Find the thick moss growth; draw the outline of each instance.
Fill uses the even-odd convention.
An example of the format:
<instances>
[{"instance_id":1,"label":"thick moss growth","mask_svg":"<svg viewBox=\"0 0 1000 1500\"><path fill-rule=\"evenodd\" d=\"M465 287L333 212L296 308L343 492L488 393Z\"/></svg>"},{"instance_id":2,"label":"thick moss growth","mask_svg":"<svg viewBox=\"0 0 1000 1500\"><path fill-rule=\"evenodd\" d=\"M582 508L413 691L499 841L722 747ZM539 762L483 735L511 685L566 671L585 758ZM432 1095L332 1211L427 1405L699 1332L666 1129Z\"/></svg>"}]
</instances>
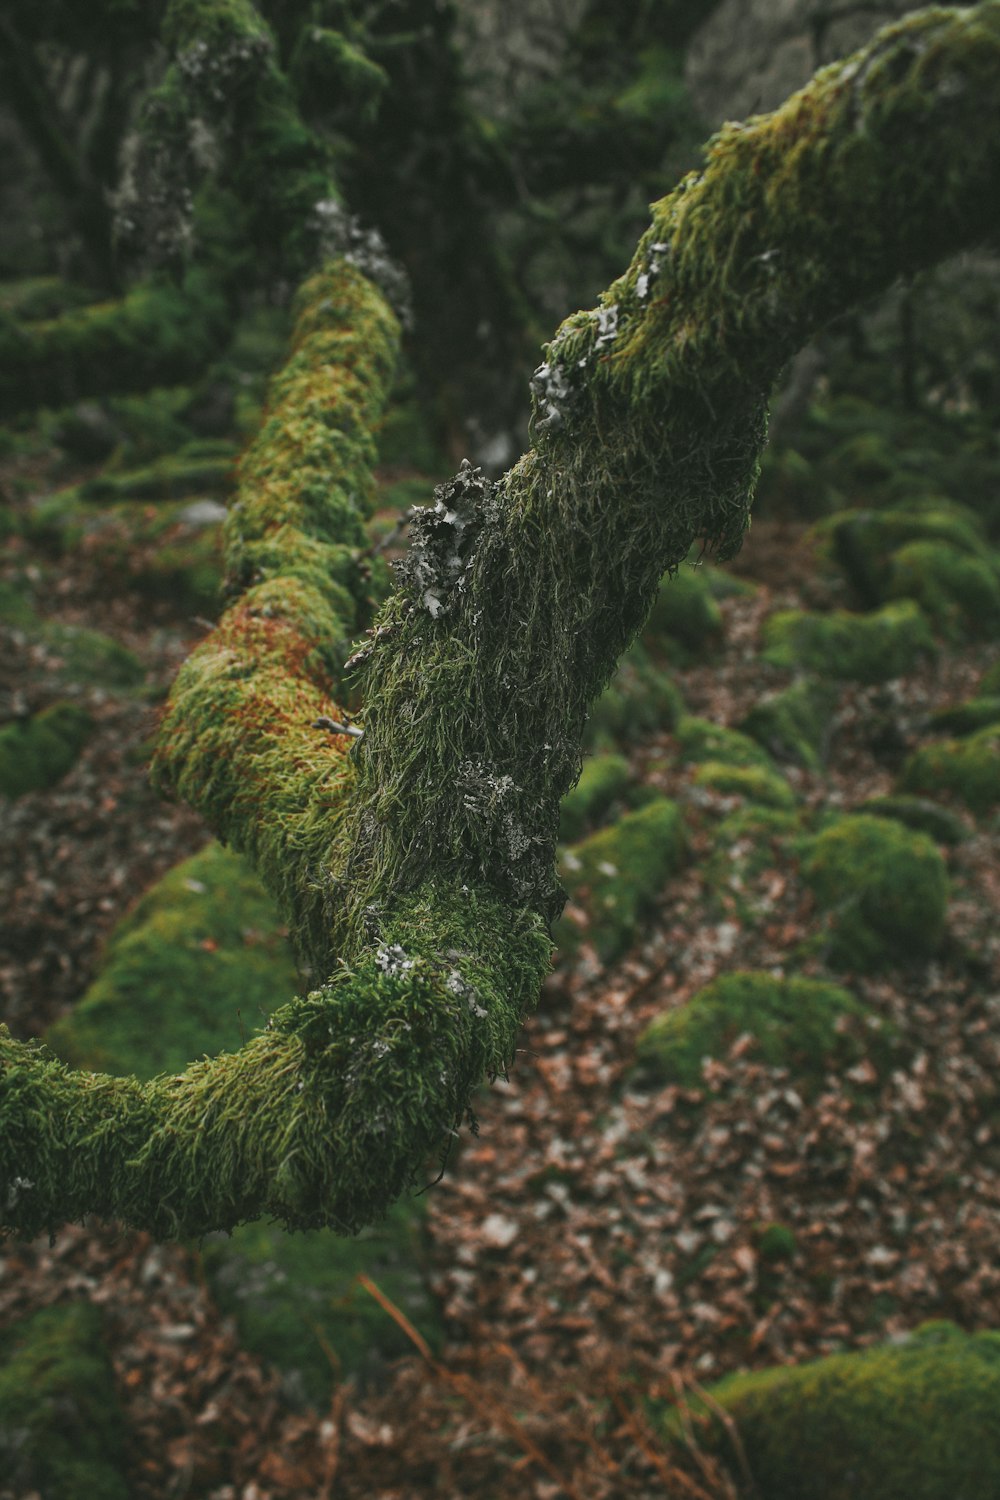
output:
<instances>
[{"instance_id":1,"label":"thick moss growth","mask_svg":"<svg viewBox=\"0 0 1000 1500\"><path fill-rule=\"evenodd\" d=\"M892 558L887 589L888 596L895 599L911 599L917 602L938 631L952 641L980 638L994 639L1000 631L1000 571L995 564L936 541L914 541L899 549Z\"/></svg>"},{"instance_id":2,"label":"thick moss growth","mask_svg":"<svg viewBox=\"0 0 1000 1500\"><path fill-rule=\"evenodd\" d=\"M938 951L944 935L949 883L943 859L931 838L886 818L854 815L841 818L805 844L802 873L830 920L830 960L839 967L860 970L873 969L895 961L926 958Z\"/></svg>"},{"instance_id":3,"label":"thick moss growth","mask_svg":"<svg viewBox=\"0 0 1000 1500\"><path fill-rule=\"evenodd\" d=\"M946 732L957 737L965 736L993 725L1000 725L1000 693L976 697L956 706L939 711L931 716L930 725L935 731Z\"/></svg>"},{"instance_id":4,"label":"thick moss growth","mask_svg":"<svg viewBox=\"0 0 1000 1500\"><path fill-rule=\"evenodd\" d=\"M678 721L683 711L681 694L668 672L652 660L643 642L639 639L624 655L609 685L593 705L584 734L584 746L589 749L632 743L647 734L671 729Z\"/></svg>"},{"instance_id":5,"label":"thick moss growth","mask_svg":"<svg viewBox=\"0 0 1000 1500\"><path fill-rule=\"evenodd\" d=\"M969 830L960 817L930 799L912 795L893 795L868 800L856 810L863 815L890 818L910 828L928 835L937 843L951 846L959 844L967 838Z\"/></svg>"},{"instance_id":6,"label":"thick moss growth","mask_svg":"<svg viewBox=\"0 0 1000 1500\"><path fill-rule=\"evenodd\" d=\"M826 759L831 731L831 722L838 698L837 689L829 683L801 677L780 692L766 698L753 708L739 727L778 760L794 763L811 770L817 770Z\"/></svg>"},{"instance_id":7,"label":"thick moss growth","mask_svg":"<svg viewBox=\"0 0 1000 1500\"><path fill-rule=\"evenodd\" d=\"M57 1055L75 1066L144 1078L181 1069L198 1056L236 1049L297 987L296 970L271 900L242 857L213 843L160 879L116 929L108 942L103 969L73 1010L49 1029L46 1040Z\"/></svg>"},{"instance_id":8,"label":"thick moss growth","mask_svg":"<svg viewBox=\"0 0 1000 1500\"><path fill-rule=\"evenodd\" d=\"M888 604L868 616L841 611L822 614L794 610L777 612L764 623L764 659L778 666L804 669L822 677L872 683L899 677L914 668L922 656L934 654L935 646L931 630L918 605L907 599Z\"/></svg>"},{"instance_id":9,"label":"thick moss growth","mask_svg":"<svg viewBox=\"0 0 1000 1500\"><path fill-rule=\"evenodd\" d=\"M116 1396L111 1362L102 1344L100 1311L91 1304L78 1302L48 1307L0 1331L0 1488L6 1494L35 1495L52 1500L128 1500L129 1493L122 1470L124 1457L124 1425Z\"/></svg>"},{"instance_id":10,"label":"thick moss growth","mask_svg":"<svg viewBox=\"0 0 1000 1500\"><path fill-rule=\"evenodd\" d=\"M891 1055L891 1033L848 991L836 985L808 979L777 977L765 972L739 971L720 977L695 994L686 1004L655 1018L638 1039L636 1059L642 1076L657 1083L696 1087L701 1083L703 1058L724 1060L731 1045L746 1031L755 1037L754 1055L772 1066L790 1068L794 1085L810 1093L820 1088L828 1071L840 1071L867 1056L880 1071L888 1067Z\"/></svg>"},{"instance_id":11,"label":"thick moss growth","mask_svg":"<svg viewBox=\"0 0 1000 1500\"><path fill-rule=\"evenodd\" d=\"M913 543L932 544L934 549L954 553L995 573L995 560L975 512L941 497L929 497L921 504L910 504L904 509L867 509L838 514L814 529L820 548L844 574L863 607L872 608L892 597L921 598L904 586L893 590L893 576L897 555Z\"/></svg>"},{"instance_id":12,"label":"thick moss growth","mask_svg":"<svg viewBox=\"0 0 1000 1500\"><path fill-rule=\"evenodd\" d=\"M765 806L788 809L795 805L795 794L787 782L777 774L759 766L735 766L716 761L708 761L700 765L694 777L694 784L728 796L738 796Z\"/></svg>"},{"instance_id":13,"label":"thick moss growth","mask_svg":"<svg viewBox=\"0 0 1000 1500\"><path fill-rule=\"evenodd\" d=\"M643 633L643 638L648 645L658 646L683 659L708 655L722 644L724 629L723 616L704 570L683 565L675 575L664 577Z\"/></svg>"},{"instance_id":14,"label":"thick moss growth","mask_svg":"<svg viewBox=\"0 0 1000 1500\"><path fill-rule=\"evenodd\" d=\"M44 789L58 782L76 761L93 728L93 722L84 709L70 702L58 702L28 719L9 724L0 729L0 795L14 799L30 791Z\"/></svg>"},{"instance_id":15,"label":"thick moss growth","mask_svg":"<svg viewBox=\"0 0 1000 1500\"><path fill-rule=\"evenodd\" d=\"M176 499L197 495L226 494L234 487L237 450L228 443L200 443L194 442L177 453L159 459L143 468L123 472L105 471L65 493L67 504L74 498L91 503L115 501L154 501Z\"/></svg>"},{"instance_id":16,"label":"thick moss growth","mask_svg":"<svg viewBox=\"0 0 1000 1500\"><path fill-rule=\"evenodd\" d=\"M323 1229L293 1235L263 1223L240 1226L230 1238L212 1237L203 1248L206 1270L221 1309L235 1318L243 1344L301 1382L301 1395L322 1409L336 1380L353 1375L364 1384L379 1380L388 1361L412 1351L412 1345L393 1320L354 1279L365 1272L409 1317L417 1329L436 1347L444 1340L439 1309L427 1286L423 1237L424 1199L408 1198L395 1205L385 1219L350 1240Z\"/></svg>"},{"instance_id":17,"label":"thick moss growth","mask_svg":"<svg viewBox=\"0 0 1000 1500\"><path fill-rule=\"evenodd\" d=\"M1000 1500L1000 1334L991 1331L968 1335L951 1324L933 1323L920 1328L905 1343L837 1355L798 1366L781 1367L728 1377L709 1392L734 1421L759 1493L768 1500L888 1500ZM709 1416L698 1440L729 1455L731 1450L718 1422Z\"/></svg>"},{"instance_id":18,"label":"thick moss growth","mask_svg":"<svg viewBox=\"0 0 1000 1500\"><path fill-rule=\"evenodd\" d=\"M572 951L584 937L590 940L604 962L611 962L626 950L645 914L668 879L680 869L685 855L685 840L680 810L673 801L659 796L640 809L624 814L614 826L599 831L564 852L559 872L569 892L571 909L555 925L554 938L560 949ZM580 921L574 919L573 912L580 913Z\"/></svg>"},{"instance_id":19,"label":"thick moss growth","mask_svg":"<svg viewBox=\"0 0 1000 1500\"><path fill-rule=\"evenodd\" d=\"M145 677L145 669L136 654L124 645L103 633L83 627L49 623L42 628L42 635L47 645L57 653L62 663L61 674L67 679L79 683L125 689L139 686Z\"/></svg>"},{"instance_id":20,"label":"thick moss growth","mask_svg":"<svg viewBox=\"0 0 1000 1500\"><path fill-rule=\"evenodd\" d=\"M951 739L921 747L907 760L899 780L900 790L935 796L949 791L976 813L984 814L1000 802L1000 722L982 729L965 739Z\"/></svg>"},{"instance_id":21,"label":"thick moss growth","mask_svg":"<svg viewBox=\"0 0 1000 1500\"><path fill-rule=\"evenodd\" d=\"M740 732L695 716L684 716L674 730L679 749L678 759L683 763L715 762L738 767L755 767L770 771L774 769L770 755L750 737Z\"/></svg>"},{"instance_id":22,"label":"thick moss growth","mask_svg":"<svg viewBox=\"0 0 1000 1500\"><path fill-rule=\"evenodd\" d=\"M569 843L582 837L587 828L597 822L616 800L622 797L632 780L631 766L624 756L613 754L593 756L585 762L578 783L561 801L559 835L562 842Z\"/></svg>"}]
</instances>

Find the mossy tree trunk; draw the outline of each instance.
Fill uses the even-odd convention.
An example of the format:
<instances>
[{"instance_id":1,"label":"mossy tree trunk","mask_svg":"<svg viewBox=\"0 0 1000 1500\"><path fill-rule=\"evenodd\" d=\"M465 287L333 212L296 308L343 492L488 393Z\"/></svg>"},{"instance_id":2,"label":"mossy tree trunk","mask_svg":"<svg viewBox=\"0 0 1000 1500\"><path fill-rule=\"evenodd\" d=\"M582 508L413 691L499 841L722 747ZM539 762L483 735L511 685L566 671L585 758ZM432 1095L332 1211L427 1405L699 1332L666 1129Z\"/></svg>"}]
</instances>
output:
<instances>
[{"instance_id":1,"label":"mossy tree trunk","mask_svg":"<svg viewBox=\"0 0 1000 1500\"><path fill-rule=\"evenodd\" d=\"M165 717L159 779L202 808L225 839L248 851L285 907L305 957L328 979L286 1006L242 1049L147 1083L74 1072L4 1035L0 1043L0 1198L7 1227L28 1234L92 1210L164 1233L198 1233L269 1213L290 1226L356 1227L381 1213L461 1120L480 1078L503 1071L549 960L548 925L561 899L552 869L559 800L577 775L585 712L644 619L660 580L701 537L729 555L741 544L765 432L766 395L787 358L830 319L905 273L1000 229L1000 2L923 12L881 33L867 49L823 72L775 114L724 128L709 145L706 164L657 205L630 266L593 311L576 314L561 327L536 374L533 447L497 486L465 466L418 521L401 579L361 652L343 659L366 609L360 533L372 425L388 385L397 327L381 293L355 268L334 263L304 289L293 355L273 386L271 414L247 458L228 533L234 604L181 672ZM361 682L363 739L342 732L344 682Z\"/></svg>"}]
</instances>

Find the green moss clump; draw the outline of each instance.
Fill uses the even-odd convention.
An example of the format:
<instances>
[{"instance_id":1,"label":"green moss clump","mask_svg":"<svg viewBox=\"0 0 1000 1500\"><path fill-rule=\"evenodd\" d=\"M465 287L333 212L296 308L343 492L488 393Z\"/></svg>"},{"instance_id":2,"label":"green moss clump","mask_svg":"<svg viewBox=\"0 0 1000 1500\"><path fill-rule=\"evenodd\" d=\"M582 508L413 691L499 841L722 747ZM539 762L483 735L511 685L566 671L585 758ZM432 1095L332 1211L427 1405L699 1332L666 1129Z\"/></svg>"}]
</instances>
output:
<instances>
[{"instance_id":1,"label":"green moss clump","mask_svg":"<svg viewBox=\"0 0 1000 1500\"><path fill-rule=\"evenodd\" d=\"M674 731L679 747L679 760L683 763L717 762L733 767L755 767L769 771L775 770L768 752L745 734L694 716L685 716L679 722Z\"/></svg>"},{"instance_id":2,"label":"green moss clump","mask_svg":"<svg viewBox=\"0 0 1000 1500\"><path fill-rule=\"evenodd\" d=\"M778 666L804 669L822 677L873 683L898 677L913 669L922 656L934 654L935 646L930 628L918 605L907 599L888 604L868 616L841 611L822 614L794 610L777 612L764 623L764 659Z\"/></svg>"},{"instance_id":3,"label":"green moss clump","mask_svg":"<svg viewBox=\"0 0 1000 1500\"><path fill-rule=\"evenodd\" d=\"M138 686L145 678L145 669L134 652L105 634L83 627L52 623L43 626L42 635L47 645L57 653L62 662L61 675L74 682L124 689Z\"/></svg>"},{"instance_id":4,"label":"green moss clump","mask_svg":"<svg viewBox=\"0 0 1000 1500\"><path fill-rule=\"evenodd\" d=\"M659 647L671 655L678 655L683 659L708 655L722 644L724 629L723 617L704 570L683 566L675 575L664 577L643 632L643 639L647 646Z\"/></svg>"},{"instance_id":5,"label":"green moss clump","mask_svg":"<svg viewBox=\"0 0 1000 1500\"><path fill-rule=\"evenodd\" d=\"M596 755L585 762L578 783L561 801L559 835L561 842L568 843L581 838L588 827L597 822L613 803L622 796L632 779L631 765L624 756L613 754Z\"/></svg>"},{"instance_id":6,"label":"green moss clump","mask_svg":"<svg viewBox=\"0 0 1000 1500\"><path fill-rule=\"evenodd\" d=\"M921 602L920 595L904 587L893 593L892 579L898 553L916 542L952 552L989 570L995 561L976 513L943 497L929 497L922 503L911 503L900 509L865 509L841 513L820 524L814 532L822 554L827 554L847 579L863 607L870 608L886 602L889 597L912 597Z\"/></svg>"},{"instance_id":7,"label":"green moss clump","mask_svg":"<svg viewBox=\"0 0 1000 1500\"><path fill-rule=\"evenodd\" d=\"M829 742L831 721L838 697L837 689L831 684L802 676L782 691L763 700L753 708L739 727L765 748L779 761L791 762L816 771L825 761Z\"/></svg>"},{"instance_id":8,"label":"green moss clump","mask_svg":"<svg viewBox=\"0 0 1000 1500\"><path fill-rule=\"evenodd\" d=\"M725 795L736 796L767 806L787 809L795 806L795 794L787 782L777 774L759 766L735 766L715 761L708 761L700 765L694 777L694 784Z\"/></svg>"},{"instance_id":9,"label":"green moss clump","mask_svg":"<svg viewBox=\"0 0 1000 1500\"><path fill-rule=\"evenodd\" d=\"M681 694L668 672L653 662L642 640L635 642L622 658L610 683L591 709L584 735L584 748L591 749L631 743L648 734L671 729L678 721L683 711Z\"/></svg>"},{"instance_id":10,"label":"green moss clump","mask_svg":"<svg viewBox=\"0 0 1000 1500\"><path fill-rule=\"evenodd\" d=\"M5 1493L36 1494L50 1500L129 1500L124 1473L124 1424L116 1397L112 1364L103 1343L100 1311L90 1303L74 1302L51 1306L7 1326L0 1334L0 1482Z\"/></svg>"},{"instance_id":11,"label":"green moss clump","mask_svg":"<svg viewBox=\"0 0 1000 1500\"><path fill-rule=\"evenodd\" d=\"M398 1202L384 1219L350 1240L323 1229L293 1235L262 1223L238 1227L230 1238L212 1237L202 1251L212 1289L223 1312L235 1317L242 1344L301 1381L301 1394L318 1408L326 1405L335 1382L352 1376L365 1384L379 1380L387 1362L413 1350L402 1330L355 1280L359 1273L366 1273L408 1317L434 1348L444 1342L440 1311L428 1289L422 1199L410 1198Z\"/></svg>"},{"instance_id":12,"label":"green moss clump","mask_svg":"<svg viewBox=\"0 0 1000 1500\"><path fill-rule=\"evenodd\" d=\"M984 674L979 684L978 695L982 697L989 697L995 695L1000 695L1000 661L996 661Z\"/></svg>"},{"instance_id":13,"label":"green moss clump","mask_svg":"<svg viewBox=\"0 0 1000 1500\"><path fill-rule=\"evenodd\" d=\"M30 791L44 789L58 782L74 764L93 729L93 720L84 709L70 702L58 702L26 720L9 724L0 729L0 795L13 799Z\"/></svg>"},{"instance_id":14,"label":"green moss clump","mask_svg":"<svg viewBox=\"0 0 1000 1500\"><path fill-rule=\"evenodd\" d=\"M944 935L949 885L943 858L930 838L890 820L862 815L843 816L804 845L802 874L830 919L830 959L836 966L859 970L874 969L891 962L926 958L938 951Z\"/></svg>"},{"instance_id":15,"label":"green moss clump","mask_svg":"<svg viewBox=\"0 0 1000 1500\"><path fill-rule=\"evenodd\" d=\"M584 930L565 913L556 924L553 937L559 947L572 952L584 936L590 940L603 961L611 962L626 950L645 914L668 879L680 869L685 855L685 839L679 807L669 799L658 797L564 852L560 872L574 908L586 913L587 922Z\"/></svg>"},{"instance_id":16,"label":"green moss clump","mask_svg":"<svg viewBox=\"0 0 1000 1500\"><path fill-rule=\"evenodd\" d=\"M939 711L931 716L930 725L935 731L948 733L956 737L962 737L991 726L1000 724L1000 693L976 697L956 706Z\"/></svg>"},{"instance_id":17,"label":"green moss clump","mask_svg":"<svg viewBox=\"0 0 1000 1500\"><path fill-rule=\"evenodd\" d=\"M904 1343L841 1354L797 1366L780 1367L731 1376L711 1389L710 1395L735 1422L750 1471L766 1500L854 1500L861 1494L883 1500L997 1500L1000 1495L1000 1427L995 1418L1000 1399L1000 1334L991 1331L967 1335L953 1325L936 1323L920 1329ZM707 1431L698 1430L699 1441L729 1455L728 1438L716 1420L706 1417Z\"/></svg>"},{"instance_id":18,"label":"green moss clump","mask_svg":"<svg viewBox=\"0 0 1000 1500\"><path fill-rule=\"evenodd\" d=\"M959 844L968 837L968 830L961 818L932 800L914 795L895 795L870 799L856 810L863 815L890 818L910 828L928 835L937 843L951 846Z\"/></svg>"},{"instance_id":19,"label":"green moss clump","mask_svg":"<svg viewBox=\"0 0 1000 1500\"><path fill-rule=\"evenodd\" d=\"M90 503L116 501L160 501L195 496L228 493L233 488L237 450L228 444L212 444L216 451L205 453L203 444L190 444L187 449L161 458L143 468L122 472L106 470L66 493L67 503L73 497Z\"/></svg>"},{"instance_id":20,"label":"green moss clump","mask_svg":"<svg viewBox=\"0 0 1000 1500\"><path fill-rule=\"evenodd\" d=\"M746 1031L755 1038L755 1055L771 1066L789 1068L796 1086L811 1094L821 1087L829 1070L841 1071L866 1056L881 1070L890 1065L892 1032L882 1023L878 1023L850 992L834 984L802 978L780 978L765 972L737 971L716 979L693 996L686 1004L655 1018L638 1039L636 1061L642 1076L656 1082L692 1088L701 1085L703 1058L724 1060L732 1044Z\"/></svg>"},{"instance_id":21,"label":"green moss clump","mask_svg":"<svg viewBox=\"0 0 1000 1500\"><path fill-rule=\"evenodd\" d=\"M890 598L915 600L939 632L953 642L979 638L994 639L1000 631L1000 571L995 564L938 541L912 541L900 549L892 557L887 591Z\"/></svg>"},{"instance_id":22,"label":"green moss clump","mask_svg":"<svg viewBox=\"0 0 1000 1500\"><path fill-rule=\"evenodd\" d=\"M900 790L935 796L945 792L952 793L975 813L984 814L1000 802L1000 724L993 724L964 739L951 739L921 747L908 758L899 779Z\"/></svg>"},{"instance_id":23,"label":"green moss clump","mask_svg":"<svg viewBox=\"0 0 1000 1500\"><path fill-rule=\"evenodd\" d=\"M792 1259L797 1249L797 1242L794 1232L790 1227L779 1222L758 1224L756 1231L757 1250L762 1261L773 1262Z\"/></svg>"},{"instance_id":24,"label":"green moss clump","mask_svg":"<svg viewBox=\"0 0 1000 1500\"><path fill-rule=\"evenodd\" d=\"M116 928L107 945L102 970L72 1011L52 1026L45 1039L56 1055L75 1066L147 1079L161 1072L177 1072L195 1058L235 1049L297 987L297 973L272 902L242 857L213 843L163 877Z\"/></svg>"}]
</instances>

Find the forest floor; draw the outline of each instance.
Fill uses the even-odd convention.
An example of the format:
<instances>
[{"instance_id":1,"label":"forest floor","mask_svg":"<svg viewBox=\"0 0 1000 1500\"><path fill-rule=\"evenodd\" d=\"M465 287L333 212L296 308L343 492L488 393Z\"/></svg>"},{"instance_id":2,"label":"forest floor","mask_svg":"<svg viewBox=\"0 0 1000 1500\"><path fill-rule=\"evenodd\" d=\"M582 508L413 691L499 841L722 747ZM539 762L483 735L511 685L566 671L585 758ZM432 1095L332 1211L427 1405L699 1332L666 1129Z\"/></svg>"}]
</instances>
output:
<instances>
[{"instance_id":1,"label":"forest floor","mask_svg":"<svg viewBox=\"0 0 1000 1500\"><path fill-rule=\"evenodd\" d=\"M129 1430L129 1491L139 1500L284 1500L509 1497L726 1496L730 1481L705 1458L682 1479L652 1428L644 1398L676 1399L738 1367L780 1364L893 1339L928 1318L950 1318L966 1328L1000 1327L1000 1135L994 1090L1000 1056L1000 842L996 826L964 816L969 837L946 851L952 888L947 945L936 960L846 978L857 995L899 1030L902 1063L883 1082L865 1062L806 1098L786 1069L767 1067L745 1043L706 1069L701 1089L643 1088L633 1072L635 1041L650 1020L728 970L784 970L787 954L817 928L816 906L793 861L777 857L738 894L709 874L713 824L699 816L705 798L663 734L633 747L638 770L657 760L657 787L689 811L691 857L630 953L606 968L585 943L572 963L557 960L510 1074L477 1100L478 1125L428 1194L434 1289L443 1306L448 1342L436 1358L415 1347L375 1390L340 1384L328 1411L295 1410L275 1374L246 1351L213 1303L195 1251L87 1222L29 1246L6 1243L0 1262L0 1323L78 1295L100 1304ZM105 630L137 653L148 673L145 699L80 688L97 728L76 765L55 787L0 806L0 1015L19 1036L40 1035L87 987L108 932L142 890L208 836L192 812L160 803L148 786L144 749L155 727L155 700L204 626L161 607L158 618L81 553L52 563L14 539L3 564L31 582L48 618ZM844 687L823 771L786 770L802 805L848 809L887 791L930 710L968 698L996 650L979 646L949 650L888 688ZM801 526L761 522L736 566L759 591L723 601L726 645L714 659L675 673L689 712L730 725L786 677L761 662L756 646L763 615L798 603L814 584L800 567ZM7 629L0 645L0 691L12 706L41 707L57 694L58 654ZM769 1261L761 1253L761 1225L790 1229L789 1254ZM821 950L803 970L825 975Z\"/></svg>"}]
</instances>

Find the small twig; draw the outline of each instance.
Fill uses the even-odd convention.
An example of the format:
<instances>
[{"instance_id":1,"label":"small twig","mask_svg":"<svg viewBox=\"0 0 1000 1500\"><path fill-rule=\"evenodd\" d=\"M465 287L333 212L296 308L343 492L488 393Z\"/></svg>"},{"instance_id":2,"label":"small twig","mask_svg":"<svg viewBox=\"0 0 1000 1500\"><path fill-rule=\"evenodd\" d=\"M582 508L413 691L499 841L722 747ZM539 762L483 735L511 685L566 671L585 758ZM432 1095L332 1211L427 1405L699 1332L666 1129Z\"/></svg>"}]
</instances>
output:
<instances>
[{"instance_id":1,"label":"small twig","mask_svg":"<svg viewBox=\"0 0 1000 1500\"><path fill-rule=\"evenodd\" d=\"M312 727L325 729L332 733L358 738L363 737L364 731L355 726L342 723L326 715L322 715L312 723Z\"/></svg>"}]
</instances>

